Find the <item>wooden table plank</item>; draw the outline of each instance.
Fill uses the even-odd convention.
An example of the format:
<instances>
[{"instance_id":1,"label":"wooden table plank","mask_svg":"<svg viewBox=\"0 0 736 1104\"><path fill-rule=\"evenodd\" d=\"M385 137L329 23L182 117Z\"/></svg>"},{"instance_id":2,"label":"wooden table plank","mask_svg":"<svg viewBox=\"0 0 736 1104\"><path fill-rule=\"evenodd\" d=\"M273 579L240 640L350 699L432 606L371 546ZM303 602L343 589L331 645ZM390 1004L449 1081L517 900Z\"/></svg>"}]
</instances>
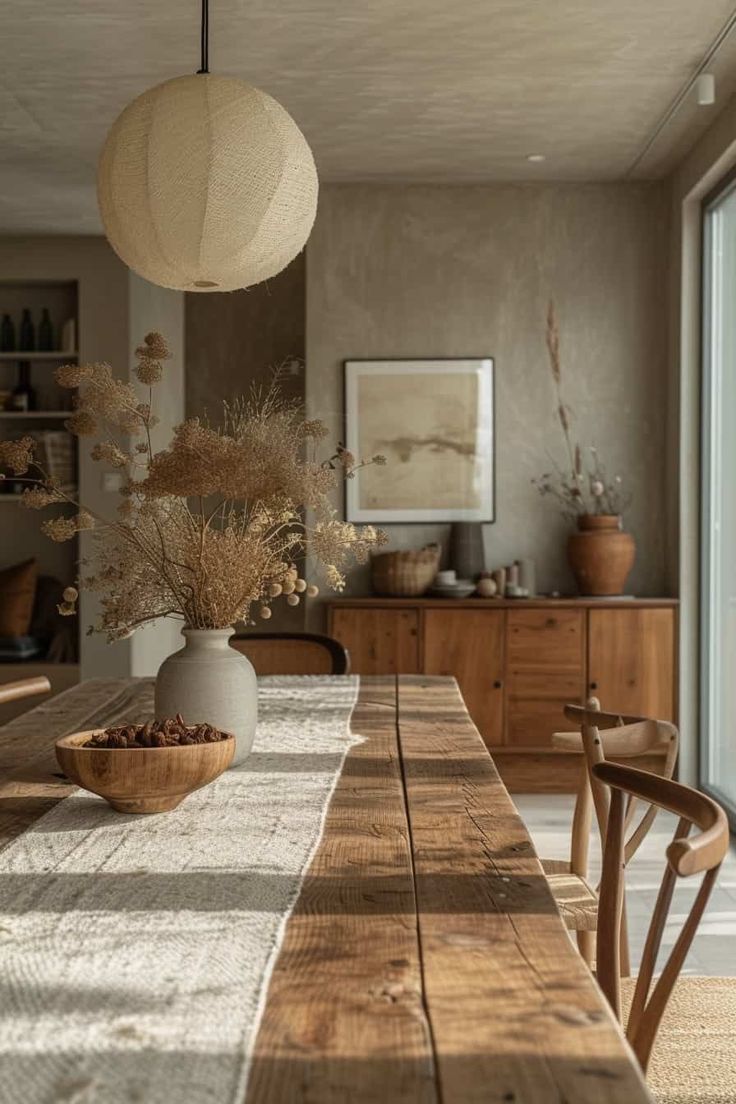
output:
<instances>
[{"instance_id":1,"label":"wooden table plank","mask_svg":"<svg viewBox=\"0 0 736 1104\"><path fill-rule=\"evenodd\" d=\"M72 791L75 787L62 779L54 750L55 741L65 734L109 725L124 720L135 722L150 719L153 708L153 680L132 679L128 680L95 679L76 686L20 716L0 728L0 850Z\"/></svg>"},{"instance_id":2,"label":"wooden table plank","mask_svg":"<svg viewBox=\"0 0 736 1104\"><path fill-rule=\"evenodd\" d=\"M323 839L305 881L275 967L257 1040L247 1095L248 1104L333 1104L337 1102L394 1104L435 1104L438 1100L430 1034L423 1003L411 861L396 734L396 679L362 679L358 705L353 715L352 728L364 741L349 752L328 813Z\"/></svg>"},{"instance_id":3,"label":"wooden table plank","mask_svg":"<svg viewBox=\"0 0 736 1104\"><path fill-rule=\"evenodd\" d=\"M608 1007L566 933L525 828L467 712L453 680L400 678L398 700L399 736L413 850L425 997L435 1045L441 1098L445 1104L499 1101L521 1104L639 1104L650 1099L635 1062Z\"/></svg>"}]
</instances>

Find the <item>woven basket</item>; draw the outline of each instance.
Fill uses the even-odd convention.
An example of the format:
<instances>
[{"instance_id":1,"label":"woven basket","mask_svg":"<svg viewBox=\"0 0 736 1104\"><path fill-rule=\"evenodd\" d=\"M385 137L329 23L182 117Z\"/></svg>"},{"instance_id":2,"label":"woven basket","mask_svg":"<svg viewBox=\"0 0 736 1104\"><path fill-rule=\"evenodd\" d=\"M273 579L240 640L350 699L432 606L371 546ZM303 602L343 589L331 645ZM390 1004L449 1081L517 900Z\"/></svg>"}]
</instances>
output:
<instances>
[{"instance_id":1,"label":"woven basket","mask_svg":"<svg viewBox=\"0 0 736 1104\"><path fill-rule=\"evenodd\" d=\"M417 597L425 593L434 580L438 570L440 561L440 546L435 544L431 544L419 550L396 551L377 554L371 557L371 571L372 585L376 594L385 596L406 597Z\"/></svg>"}]
</instances>

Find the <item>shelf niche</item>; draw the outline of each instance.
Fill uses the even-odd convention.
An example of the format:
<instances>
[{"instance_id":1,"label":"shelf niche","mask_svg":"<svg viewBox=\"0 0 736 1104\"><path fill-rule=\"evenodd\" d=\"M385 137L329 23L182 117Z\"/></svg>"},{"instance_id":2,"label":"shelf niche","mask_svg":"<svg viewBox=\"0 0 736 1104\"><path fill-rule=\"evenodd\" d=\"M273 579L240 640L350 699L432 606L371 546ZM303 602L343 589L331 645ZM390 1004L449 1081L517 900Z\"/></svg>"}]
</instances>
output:
<instances>
[{"instance_id":1,"label":"shelf niche","mask_svg":"<svg viewBox=\"0 0 736 1104\"><path fill-rule=\"evenodd\" d=\"M12 391L18 381L18 363L27 361L31 366L31 384L36 392L39 409L30 412L0 409L0 440L27 434L42 442L46 433L62 434L55 439L64 443L66 437L73 443L72 468L68 482L79 485L79 462L76 441L63 427L63 420L70 416L70 393L56 385L53 372L59 364L78 361L78 350L66 351L56 348L52 351L0 351L0 391ZM42 514L18 507L19 495L0 491L0 504L4 505L0 544L0 569L33 558L38 562L39 574L54 576L65 586L75 581L79 556L79 539L57 544L41 533ZM71 317L79 333L79 294L77 280L6 280L0 281L0 315L9 314L15 327L16 342L19 338L21 314L25 307L30 310L37 341L42 309L48 308L56 342L60 341L63 324ZM0 679L6 665L0 664Z\"/></svg>"}]
</instances>

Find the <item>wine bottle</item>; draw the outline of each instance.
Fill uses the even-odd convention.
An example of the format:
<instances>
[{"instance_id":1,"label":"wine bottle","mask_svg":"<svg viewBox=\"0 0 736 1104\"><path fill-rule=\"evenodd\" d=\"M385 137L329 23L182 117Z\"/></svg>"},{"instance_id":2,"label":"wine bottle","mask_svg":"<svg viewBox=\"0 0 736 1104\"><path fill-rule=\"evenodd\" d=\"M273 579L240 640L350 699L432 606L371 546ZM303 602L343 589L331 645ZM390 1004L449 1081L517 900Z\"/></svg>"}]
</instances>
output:
<instances>
[{"instance_id":1,"label":"wine bottle","mask_svg":"<svg viewBox=\"0 0 736 1104\"><path fill-rule=\"evenodd\" d=\"M22 312L19 335L19 345L18 347L20 351L33 351L35 347L35 328L31 318L30 310L26 307Z\"/></svg>"},{"instance_id":2,"label":"wine bottle","mask_svg":"<svg viewBox=\"0 0 736 1104\"><path fill-rule=\"evenodd\" d=\"M54 347L54 337L53 328L49 314L49 310L43 307L42 315L38 330L38 347L39 351L53 351Z\"/></svg>"},{"instance_id":3,"label":"wine bottle","mask_svg":"<svg viewBox=\"0 0 736 1104\"><path fill-rule=\"evenodd\" d=\"M10 401L10 410L24 412L36 410L36 393L30 382L30 376L31 364L26 361L19 361L18 366L18 382L12 393Z\"/></svg>"},{"instance_id":4,"label":"wine bottle","mask_svg":"<svg viewBox=\"0 0 736 1104\"><path fill-rule=\"evenodd\" d=\"M2 318L2 322L0 325L0 351L7 352L15 351L16 344L15 337L15 327L9 314L5 313Z\"/></svg>"}]
</instances>

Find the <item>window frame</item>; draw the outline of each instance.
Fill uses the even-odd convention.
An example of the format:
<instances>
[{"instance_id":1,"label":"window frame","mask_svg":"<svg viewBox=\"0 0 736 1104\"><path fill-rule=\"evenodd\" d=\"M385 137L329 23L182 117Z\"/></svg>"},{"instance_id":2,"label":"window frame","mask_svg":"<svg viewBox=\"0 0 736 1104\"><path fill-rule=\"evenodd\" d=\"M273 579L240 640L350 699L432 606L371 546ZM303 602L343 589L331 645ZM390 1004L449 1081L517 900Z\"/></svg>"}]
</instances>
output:
<instances>
[{"instance_id":1,"label":"window frame","mask_svg":"<svg viewBox=\"0 0 736 1104\"><path fill-rule=\"evenodd\" d=\"M713 295L712 216L722 202L736 190L736 165L701 199L700 355L701 359L699 420L700 436L699 461L700 465L699 558L698 602L699 614L698 671L699 684L697 692L699 707L698 783L700 788L722 804L728 816L732 831L736 831L736 796L731 797L711 782L712 741L711 728L711 662L708 648L712 627L710 584L713 574L713 550L712 505L715 495L713 476L715 448L712 432L713 403L712 314Z\"/></svg>"}]
</instances>

